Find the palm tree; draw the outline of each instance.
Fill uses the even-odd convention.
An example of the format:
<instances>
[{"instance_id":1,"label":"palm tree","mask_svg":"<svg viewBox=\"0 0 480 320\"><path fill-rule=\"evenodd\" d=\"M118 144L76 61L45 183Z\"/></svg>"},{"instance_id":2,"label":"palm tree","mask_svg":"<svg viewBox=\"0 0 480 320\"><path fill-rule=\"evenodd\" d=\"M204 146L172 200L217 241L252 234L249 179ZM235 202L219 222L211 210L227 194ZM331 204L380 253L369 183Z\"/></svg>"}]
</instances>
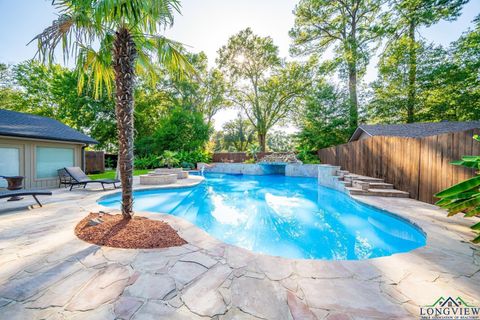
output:
<instances>
[{"instance_id":1,"label":"palm tree","mask_svg":"<svg viewBox=\"0 0 480 320\"><path fill-rule=\"evenodd\" d=\"M192 73L193 69L181 52L180 44L159 35L160 31L173 24L173 13L179 11L179 2L175 0L53 0L52 4L59 10L60 15L52 24L32 40L38 42L38 57L44 62L53 62L56 48L61 45L64 58L74 57L77 72L79 77L78 88L80 92L86 83L92 83L96 98L105 92L110 95L114 90L119 148L119 168L122 186L122 214L125 219L131 219L133 212L133 130L134 88L136 74L143 74L151 77L155 82L156 66L152 61L156 59L170 71L178 75Z\"/></svg>"}]
</instances>

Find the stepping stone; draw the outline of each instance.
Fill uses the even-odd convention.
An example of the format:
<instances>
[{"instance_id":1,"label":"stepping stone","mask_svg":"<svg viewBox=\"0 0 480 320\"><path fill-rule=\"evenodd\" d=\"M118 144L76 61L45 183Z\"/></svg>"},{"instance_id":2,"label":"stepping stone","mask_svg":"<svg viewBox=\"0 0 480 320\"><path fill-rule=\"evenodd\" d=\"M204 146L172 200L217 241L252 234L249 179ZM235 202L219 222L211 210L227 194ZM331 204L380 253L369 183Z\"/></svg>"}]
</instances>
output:
<instances>
[{"instance_id":1,"label":"stepping stone","mask_svg":"<svg viewBox=\"0 0 480 320\"><path fill-rule=\"evenodd\" d=\"M106 268L98 272L94 279L88 283L88 285L80 291L78 295L73 298L71 302L67 305L66 310L71 311L85 311L95 309L108 302L115 300L123 291L130 277L130 270L120 265L111 265Z\"/></svg>"},{"instance_id":2,"label":"stepping stone","mask_svg":"<svg viewBox=\"0 0 480 320\"><path fill-rule=\"evenodd\" d=\"M377 282L371 281L362 281L350 278L348 279L300 279L299 284L305 295L305 299L309 307L313 308L335 310L341 310L349 314L354 314L359 317L370 318L379 317L385 319L398 318L403 317L407 318L411 315L403 308L401 304L395 303L389 298L381 292L380 288Z\"/></svg>"},{"instance_id":3,"label":"stepping stone","mask_svg":"<svg viewBox=\"0 0 480 320\"><path fill-rule=\"evenodd\" d=\"M220 314L224 314L227 310L223 298L217 289L225 280L231 272L231 270L228 266L222 265L217 265L205 273L203 275L200 279L187 288L182 297L182 300L191 311L199 315L204 316L213 317Z\"/></svg>"},{"instance_id":4,"label":"stepping stone","mask_svg":"<svg viewBox=\"0 0 480 320\"><path fill-rule=\"evenodd\" d=\"M239 308L243 312L247 313L259 318L265 319L288 320L290 313L287 305L286 296L286 290L281 286L275 282L266 279L262 280L245 277L234 279L231 286L231 300L232 306Z\"/></svg>"},{"instance_id":5,"label":"stepping stone","mask_svg":"<svg viewBox=\"0 0 480 320\"><path fill-rule=\"evenodd\" d=\"M31 297L72 274L82 268L81 264L77 262L69 262L67 261L46 269L41 272L37 272L30 276L11 280L1 287L0 288L0 297L18 301L23 301Z\"/></svg>"},{"instance_id":6,"label":"stepping stone","mask_svg":"<svg viewBox=\"0 0 480 320\"><path fill-rule=\"evenodd\" d=\"M135 297L139 297L147 299L163 300L167 295L176 289L175 281L171 277L166 275L148 274L141 274L134 284L133 284L127 288L126 293L127 295Z\"/></svg>"},{"instance_id":7,"label":"stepping stone","mask_svg":"<svg viewBox=\"0 0 480 320\"><path fill-rule=\"evenodd\" d=\"M186 285L208 270L207 268L199 264L194 262L190 262L178 261L169 271L169 275L173 278L182 286Z\"/></svg>"},{"instance_id":8,"label":"stepping stone","mask_svg":"<svg viewBox=\"0 0 480 320\"><path fill-rule=\"evenodd\" d=\"M289 277L294 271L292 263L289 260L275 257L267 256L259 256L256 260L256 262L261 271L265 273L268 278L272 280L281 280Z\"/></svg>"},{"instance_id":9,"label":"stepping stone","mask_svg":"<svg viewBox=\"0 0 480 320\"><path fill-rule=\"evenodd\" d=\"M205 254L200 252L194 252L183 256L179 261L194 262L203 266L206 268L210 268L217 263L217 260L216 260Z\"/></svg>"},{"instance_id":10,"label":"stepping stone","mask_svg":"<svg viewBox=\"0 0 480 320\"><path fill-rule=\"evenodd\" d=\"M70 276L64 280L54 285L48 289L46 293L39 298L33 302L29 304L29 307L37 308L60 307L66 305L70 300L74 296L79 292L81 288L87 284L93 278L97 271L93 269L83 269Z\"/></svg>"},{"instance_id":11,"label":"stepping stone","mask_svg":"<svg viewBox=\"0 0 480 320\"><path fill-rule=\"evenodd\" d=\"M136 311L143 305L143 301L140 299L134 297L122 296L117 301L114 306L114 311L116 318L120 319L124 320L123 319L127 320L131 318Z\"/></svg>"},{"instance_id":12,"label":"stepping stone","mask_svg":"<svg viewBox=\"0 0 480 320\"><path fill-rule=\"evenodd\" d=\"M314 320L318 319L316 317L308 307L305 303L295 296L292 292L288 292L287 295L287 303L291 313L294 320Z\"/></svg>"},{"instance_id":13,"label":"stepping stone","mask_svg":"<svg viewBox=\"0 0 480 320\"><path fill-rule=\"evenodd\" d=\"M140 271L153 272L164 269L168 264L171 259L167 257L158 251L153 251L149 252L141 252L136 256L131 265L136 270Z\"/></svg>"},{"instance_id":14,"label":"stepping stone","mask_svg":"<svg viewBox=\"0 0 480 320\"><path fill-rule=\"evenodd\" d=\"M147 320L168 319L172 319L172 315L176 309L166 304L165 302L151 300L153 301L149 301L138 310L134 315L133 319L138 320Z\"/></svg>"}]
</instances>

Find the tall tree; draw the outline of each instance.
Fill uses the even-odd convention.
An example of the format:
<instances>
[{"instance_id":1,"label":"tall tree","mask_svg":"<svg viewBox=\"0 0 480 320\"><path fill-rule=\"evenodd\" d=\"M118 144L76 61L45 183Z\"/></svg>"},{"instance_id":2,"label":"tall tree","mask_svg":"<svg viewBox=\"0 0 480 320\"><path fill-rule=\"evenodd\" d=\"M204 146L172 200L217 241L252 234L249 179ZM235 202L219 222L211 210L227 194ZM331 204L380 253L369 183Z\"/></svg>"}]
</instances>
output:
<instances>
[{"instance_id":1,"label":"tall tree","mask_svg":"<svg viewBox=\"0 0 480 320\"><path fill-rule=\"evenodd\" d=\"M326 0L301 0L295 9L295 27L289 32L294 42L291 51L295 54L324 54L328 48L333 47L336 58L334 59L335 65L341 69L342 73L347 75L349 96L349 124L350 130L354 130L358 124L359 113L358 92L358 83L365 70L371 54L370 46L379 35L376 20L381 8L382 0L340 0L336 1Z\"/></svg>"},{"instance_id":2,"label":"tall tree","mask_svg":"<svg viewBox=\"0 0 480 320\"><path fill-rule=\"evenodd\" d=\"M254 128L249 121L243 118L241 114L238 114L237 118L228 122L224 124L222 129L223 135L223 147L227 150L232 150L242 152L246 151L249 146L255 141L255 132Z\"/></svg>"},{"instance_id":3,"label":"tall tree","mask_svg":"<svg viewBox=\"0 0 480 320\"><path fill-rule=\"evenodd\" d=\"M404 53L407 58L408 71L407 84L407 100L406 104L407 112L407 122L415 122L415 112L417 101L417 82L418 54L421 44L417 37L418 31L420 27L428 27L443 19L450 21L455 19L459 16L462 6L469 0L390 0L391 12L389 26L386 35L389 37L387 47L391 44L398 46L401 45L405 47Z\"/></svg>"},{"instance_id":4,"label":"tall tree","mask_svg":"<svg viewBox=\"0 0 480 320\"><path fill-rule=\"evenodd\" d=\"M229 98L234 104L242 109L255 128L262 152L266 150L266 138L269 130L287 116L290 111L292 103L302 94L309 82L305 72L309 69L298 63L286 63L278 57L278 48L270 37L261 37L254 34L249 27L230 38L227 44L219 50L219 57L217 61L222 71L226 73L230 84L229 89Z\"/></svg>"},{"instance_id":5,"label":"tall tree","mask_svg":"<svg viewBox=\"0 0 480 320\"><path fill-rule=\"evenodd\" d=\"M300 130L296 135L300 150L316 150L347 142L349 135L349 107L348 94L330 84L325 79L319 78L314 84L305 99L304 103L299 106L294 114L293 121Z\"/></svg>"},{"instance_id":6,"label":"tall tree","mask_svg":"<svg viewBox=\"0 0 480 320\"><path fill-rule=\"evenodd\" d=\"M177 43L158 35L162 28L173 24L173 12L179 10L179 3L175 0L114 1L110 0L53 0L53 4L60 11L60 15L51 25L33 39L37 41L39 57L44 61L53 61L55 50L61 43L64 57L74 56L79 76L79 89L81 90L87 81L91 83L97 96L101 95L105 87L110 94L115 88L115 103L119 148L119 166L122 185L122 213L125 219L131 219L133 212L133 138L134 126L133 121L135 77L137 73L155 75L155 69L151 62L153 58L157 59L171 71L191 71L189 63L180 52Z\"/></svg>"},{"instance_id":7,"label":"tall tree","mask_svg":"<svg viewBox=\"0 0 480 320\"><path fill-rule=\"evenodd\" d=\"M196 77L179 79L178 77L166 77L162 84L157 85L158 89L167 91L171 97L171 102L176 106L182 106L183 108L202 113L206 122L210 126L213 120L214 115L220 110L229 106L229 102L225 97L226 87L226 83L222 73L217 69L209 69L207 57L205 53L202 52L197 54L186 54L196 71Z\"/></svg>"}]
</instances>

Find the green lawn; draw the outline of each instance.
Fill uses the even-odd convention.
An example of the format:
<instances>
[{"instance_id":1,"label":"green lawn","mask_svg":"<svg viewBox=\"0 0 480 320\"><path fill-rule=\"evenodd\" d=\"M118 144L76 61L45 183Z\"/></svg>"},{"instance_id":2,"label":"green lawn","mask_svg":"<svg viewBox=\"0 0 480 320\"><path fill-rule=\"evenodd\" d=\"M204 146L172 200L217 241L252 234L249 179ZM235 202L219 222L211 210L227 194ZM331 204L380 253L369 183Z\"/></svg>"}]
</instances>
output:
<instances>
[{"instance_id":1,"label":"green lawn","mask_svg":"<svg viewBox=\"0 0 480 320\"><path fill-rule=\"evenodd\" d=\"M114 179L115 177L115 170L108 170L103 173L97 174L93 174L87 175L92 179ZM134 170L134 176L136 176L148 173L148 172L152 170Z\"/></svg>"}]
</instances>

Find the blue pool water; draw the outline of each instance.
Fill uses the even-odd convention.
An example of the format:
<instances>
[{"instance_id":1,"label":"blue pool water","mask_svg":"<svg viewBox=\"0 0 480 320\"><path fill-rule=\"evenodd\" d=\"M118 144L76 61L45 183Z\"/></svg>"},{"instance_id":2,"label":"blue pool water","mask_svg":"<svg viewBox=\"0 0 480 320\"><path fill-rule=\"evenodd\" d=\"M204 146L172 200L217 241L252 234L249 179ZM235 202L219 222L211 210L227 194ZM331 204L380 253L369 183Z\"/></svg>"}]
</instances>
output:
<instances>
[{"instance_id":1,"label":"blue pool water","mask_svg":"<svg viewBox=\"0 0 480 320\"><path fill-rule=\"evenodd\" d=\"M425 235L418 229L409 223L386 212L364 205L337 191L319 186L316 179L310 178L287 177L278 175L261 176L220 174L208 173L204 182L192 188L135 191L134 210L168 213L188 220L222 241L260 253L291 258L343 260L352 260L386 256L396 253L409 251L425 245ZM100 204L109 207L120 208L120 195L117 194L100 199Z\"/></svg>"}]
</instances>

